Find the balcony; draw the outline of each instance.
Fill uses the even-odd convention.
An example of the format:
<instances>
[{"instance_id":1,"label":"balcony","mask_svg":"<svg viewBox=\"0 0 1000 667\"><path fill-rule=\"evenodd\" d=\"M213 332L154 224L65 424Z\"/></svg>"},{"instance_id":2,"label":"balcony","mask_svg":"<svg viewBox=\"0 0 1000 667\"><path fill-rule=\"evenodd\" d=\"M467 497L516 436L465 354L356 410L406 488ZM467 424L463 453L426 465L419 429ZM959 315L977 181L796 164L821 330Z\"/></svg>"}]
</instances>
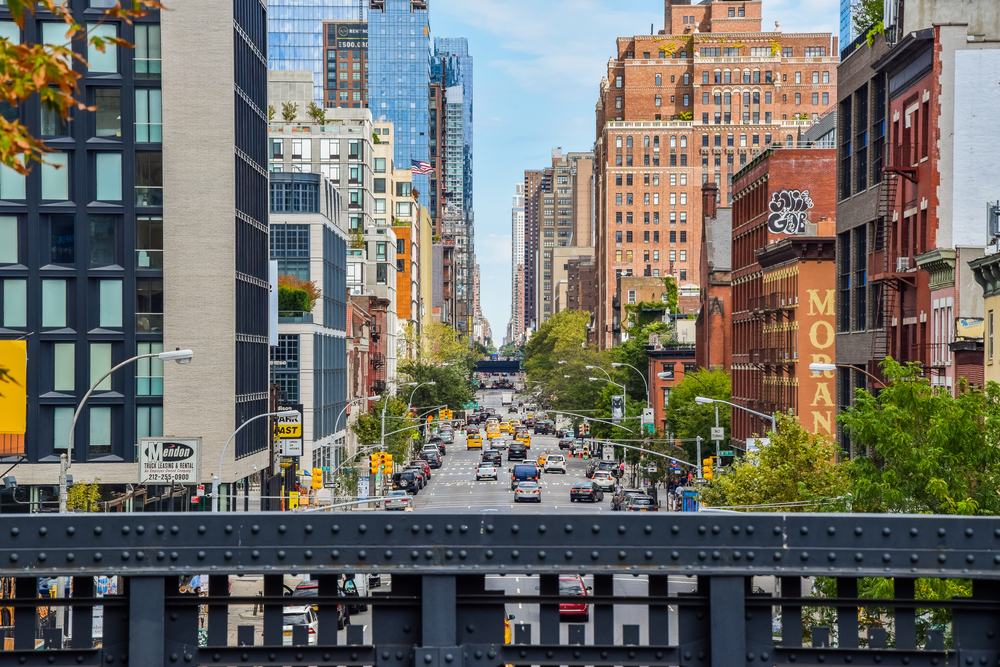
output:
<instances>
[{"instance_id":1,"label":"balcony","mask_svg":"<svg viewBox=\"0 0 1000 667\"><path fill-rule=\"evenodd\" d=\"M794 309L798 304L792 301L798 301L794 296L779 292L774 292L767 295L761 296L762 308L766 312L771 312Z\"/></svg>"},{"instance_id":2,"label":"balcony","mask_svg":"<svg viewBox=\"0 0 1000 667\"><path fill-rule=\"evenodd\" d=\"M312 313L303 311L279 311L279 324L298 324L313 323L313 317Z\"/></svg>"}]
</instances>

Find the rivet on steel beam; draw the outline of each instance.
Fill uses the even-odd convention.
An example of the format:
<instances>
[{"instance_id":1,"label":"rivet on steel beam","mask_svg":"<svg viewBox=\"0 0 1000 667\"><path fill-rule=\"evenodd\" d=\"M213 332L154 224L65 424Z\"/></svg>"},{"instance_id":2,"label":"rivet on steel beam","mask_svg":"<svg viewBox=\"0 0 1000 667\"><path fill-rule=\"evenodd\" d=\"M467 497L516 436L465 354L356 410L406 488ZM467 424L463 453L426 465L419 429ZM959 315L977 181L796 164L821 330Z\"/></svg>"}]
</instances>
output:
<instances>
[{"instance_id":1,"label":"rivet on steel beam","mask_svg":"<svg viewBox=\"0 0 1000 667\"><path fill-rule=\"evenodd\" d=\"M546 532L547 528L544 524L540 524L537 529L540 534L544 534Z\"/></svg>"},{"instance_id":2,"label":"rivet on steel beam","mask_svg":"<svg viewBox=\"0 0 1000 667\"><path fill-rule=\"evenodd\" d=\"M552 657L553 659L555 654L554 651L549 650L551 651L547 651L546 656L551 659Z\"/></svg>"},{"instance_id":3,"label":"rivet on steel beam","mask_svg":"<svg viewBox=\"0 0 1000 667\"><path fill-rule=\"evenodd\" d=\"M620 551L619 550L618 555L619 560L623 560L627 558L627 553L624 551Z\"/></svg>"},{"instance_id":4,"label":"rivet on steel beam","mask_svg":"<svg viewBox=\"0 0 1000 667\"><path fill-rule=\"evenodd\" d=\"M216 653L214 654L213 655L213 661L217 662L221 660L221 655L217 653Z\"/></svg>"},{"instance_id":5,"label":"rivet on steel beam","mask_svg":"<svg viewBox=\"0 0 1000 667\"><path fill-rule=\"evenodd\" d=\"M487 533L491 533L494 532L494 526L491 524L486 526L486 531Z\"/></svg>"},{"instance_id":6,"label":"rivet on steel beam","mask_svg":"<svg viewBox=\"0 0 1000 667\"><path fill-rule=\"evenodd\" d=\"M765 651L761 653L760 658L763 662L764 661L769 659L769 652Z\"/></svg>"},{"instance_id":7,"label":"rivet on steel beam","mask_svg":"<svg viewBox=\"0 0 1000 667\"><path fill-rule=\"evenodd\" d=\"M652 526L647 524L644 528L644 532L647 534L651 534L653 530Z\"/></svg>"},{"instance_id":8,"label":"rivet on steel beam","mask_svg":"<svg viewBox=\"0 0 1000 667\"><path fill-rule=\"evenodd\" d=\"M404 655L402 651L397 651L395 655L397 661L398 660L402 660Z\"/></svg>"},{"instance_id":9,"label":"rivet on steel beam","mask_svg":"<svg viewBox=\"0 0 1000 667\"><path fill-rule=\"evenodd\" d=\"M416 524L415 524L411 526L411 532L415 534L419 532L420 530L420 526Z\"/></svg>"},{"instance_id":10,"label":"rivet on steel beam","mask_svg":"<svg viewBox=\"0 0 1000 667\"><path fill-rule=\"evenodd\" d=\"M460 525L459 529L460 533L465 534L468 530L468 526L466 525Z\"/></svg>"},{"instance_id":11,"label":"rivet on steel beam","mask_svg":"<svg viewBox=\"0 0 1000 667\"><path fill-rule=\"evenodd\" d=\"M598 534L600 531L600 527L598 524L594 524L591 529L593 534Z\"/></svg>"},{"instance_id":12,"label":"rivet on steel beam","mask_svg":"<svg viewBox=\"0 0 1000 667\"><path fill-rule=\"evenodd\" d=\"M523 658L527 657L527 651L525 650L521 650L519 654Z\"/></svg>"},{"instance_id":13,"label":"rivet on steel beam","mask_svg":"<svg viewBox=\"0 0 1000 667\"><path fill-rule=\"evenodd\" d=\"M94 534L97 535L101 535L103 531L102 527L100 526L96 526L93 530ZM17 532L13 532L17 530L16 528L12 530L12 534L16 536Z\"/></svg>"},{"instance_id":14,"label":"rivet on steel beam","mask_svg":"<svg viewBox=\"0 0 1000 667\"><path fill-rule=\"evenodd\" d=\"M511 556L514 560L515 559L519 558L519 552L518 550L514 550L511 552Z\"/></svg>"},{"instance_id":15,"label":"rivet on steel beam","mask_svg":"<svg viewBox=\"0 0 1000 667\"><path fill-rule=\"evenodd\" d=\"M337 534L335 533L339 533L340 529L339 524L335 524L331 526L331 532Z\"/></svg>"},{"instance_id":16,"label":"rivet on steel beam","mask_svg":"<svg viewBox=\"0 0 1000 667\"><path fill-rule=\"evenodd\" d=\"M355 651L355 653L351 653L350 656L351 660L356 660L358 659L358 655Z\"/></svg>"},{"instance_id":17,"label":"rivet on steel beam","mask_svg":"<svg viewBox=\"0 0 1000 667\"><path fill-rule=\"evenodd\" d=\"M751 551L748 551L747 556L747 560L752 562L755 558L755 552Z\"/></svg>"},{"instance_id":18,"label":"rivet on steel beam","mask_svg":"<svg viewBox=\"0 0 1000 667\"><path fill-rule=\"evenodd\" d=\"M231 560L233 557L233 553L230 551L226 551L224 554L224 558L227 560Z\"/></svg>"},{"instance_id":19,"label":"rivet on steel beam","mask_svg":"<svg viewBox=\"0 0 1000 667\"><path fill-rule=\"evenodd\" d=\"M179 657L177 653L173 653L169 656L170 662L174 662L178 661Z\"/></svg>"},{"instance_id":20,"label":"rivet on steel beam","mask_svg":"<svg viewBox=\"0 0 1000 667\"><path fill-rule=\"evenodd\" d=\"M882 558L883 562L887 563L891 562L891 555L888 553L883 553Z\"/></svg>"},{"instance_id":21,"label":"rivet on steel beam","mask_svg":"<svg viewBox=\"0 0 1000 667\"><path fill-rule=\"evenodd\" d=\"M253 550L251 553L251 557L254 559L259 559L261 553L257 550ZM171 553L171 559L176 560L175 555L176 557L176 552Z\"/></svg>"},{"instance_id":22,"label":"rivet on steel beam","mask_svg":"<svg viewBox=\"0 0 1000 667\"><path fill-rule=\"evenodd\" d=\"M773 534L776 535L780 535L782 534L782 530L781 526L774 526L772 530Z\"/></svg>"},{"instance_id":23,"label":"rivet on steel beam","mask_svg":"<svg viewBox=\"0 0 1000 667\"><path fill-rule=\"evenodd\" d=\"M970 563L974 563L976 557L972 554L968 554L966 557L966 562L972 564Z\"/></svg>"},{"instance_id":24,"label":"rivet on steel beam","mask_svg":"<svg viewBox=\"0 0 1000 667\"><path fill-rule=\"evenodd\" d=\"M803 561L807 561L809 558L809 553L804 551L800 555L800 559Z\"/></svg>"},{"instance_id":25,"label":"rivet on steel beam","mask_svg":"<svg viewBox=\"0 0 1000 667\"><path fill-rule=\"evenodd\" d=\"M69 562L73 562L75 559L75 554L71 552L70 552L66 554L66 560Z\"/></svg>"},{"instance_id":26,"label":"rivet on steel beam","mask_svg":"<svg viewBox=\"0 0 1000 667\"><path fill-rule=\"evenodd\" d=\"M734 525L731 529L732 532L735 536L735 534L739 534L740 530L740 526Z\"/></svg>"},{"instance_id":27,"label":"rivet on steel beam","mask_svg":"<svg viewBox=\"0 0 1000 667\"><path fill-rule=\"evenodd\" d=\"M652 559L654 555L652 551L648 550L645 553L645 557L648 561Z\"/></svg>"},{"instance_id":28,"label":"rivet on steel beam","mask_svg":"<svg viewBox=\"0 0 1000 667\"><path fill-rule=\"evenodd\" d=\"M486 558L488 559L492 559L495 553L491 550L487 550L485 553Z\"/></svg>"},{"instance_id":29,"label":"rivet on steel beam","mask_svg":"<svg viewBox=\"0 0 1000 667\"><path fill-rule=\"evenodd\" d=\"M445 661L449 663L453 662L454 660L454 656L450 653L445 655Z\"/></svg>"},{"instance_id":30,"label":"rivet on steel beam","mask_svg":"<svg viewBox=\"0 0 1000 667\"><path fill-rule=\"evenodd\" d=\"M831 562L835 561L837 557L836 553L831 551L832 552L829 552L827 557L830 562Z\"/></svg>"},{"instance_id":31,"label":"rivet on steel beam","mask_svg":"<svg viewBox=\"0 0 1000 667\"><path fill-rule=\"evenodd\" d=\"M269 660L272 661L276 660L276 654L272 653L270 654L269 655Z\"/></svg>"},{"instance_id":32,"label":"rivet on steel beam","mask_svg":"<svg viewBox=\"0 0 1000 667\"><path fill-rule=\"evenodd\" d=\"M994 536L1000 538L1000 528L998 528L994 530Z\"/></svg>"},{"instance_id":33,"label":"rivet on steel beam","mask_svg":"<svg viewBox=\"0 0 1000 667\"><path fill-rule=\"evenodd\" d=\"M902 658L902 662L905 666L906 665L910 664L910 660L911 661L909 656L903 656Z\"/></svg>"},{"instance_id":34,"label":"rivet on steel beam","mask_svg":"<svg viewBox=\"0 0 1000 667\"><path fill-rule=\"evenodd\" d=\"M658 660L663 658L663 652L658 650L655 654L656 659L658 659ZM606 657L606 652L602 652L602 657Z\"/></svg>"},{"instance_id":35,"label":"rivet on steel beam","mask_svg":"<svg viewBox=\"0 0 1000 667\"><path fill-rule=\"evenodd\" d=\"M279 550L277 553L277 557L280 559L284 559L286 556L286 552L283 550ZM203 557L204 552L199 552L199 559L203 558L204 556Z\"/></svg>"},{"instance_id":36,"label":"rivet on steel beam","mask_svg":"<svg viewBox=\"0 0 1000 667\"><path fill-rule=\"evenodd\" d=\"M755 531L755 527L752 525L748 525L746 529L746 533L751 536Z\"/></svg>"},{"instance_id":37,"label":"rivet on steel beam","mask_svg":"<svg viewBox=\"0 0 1000 667\"><path fill-rule=\"evenodd\" d=\"M574 651L573 654L574 658L575 658L579 659L581 656L582 655L580 651Z\"/></svg>"},{"instance_id":38,"label":"rivet on steel beam","mask_svg":"<svg viewBox=\"0 0 1000 667\"><path fill-rule=\"evenodd\" d=\"M854 533L856 536L860 536L864 533L862 527L859 526L854 529Z\"/></svg>"},{"instance_id":39,"label":"rivet on steel beam","mask_svg":"<svg viewBox=\"0 0 1000 667\"><path fill-rule=\"evenodd\" d=\"M454 554L453 550L449 549L445 551L445 557L450 560L454 558Z\"/></svg>"},{"instance_id":40,"label":"rivet on steel beam","mask_svg":"<svg viewBox=\"0 0 1000 667\"><path fill-rule=\"evenodd\" d=\"M366 550L362 550L358 552L358 559L361 560L365 560L367 556Z\"/></svg>"},{"instance_id":41,"label":"rivet on steel beam","mask_svg":"<svg viewBox=\"0 0 1000 667\"><path fill-rule=\"evenodd\" d=\"M171 534L173 534L175 535L179 533L179 527L175 525L171 527Z\"/></svg>"},{"instance_id":42,"label":"rivet on steel beam","mask_svg":"<svg viewBox=\"0 0 1000 667\"><path fill-rule=\"evenodd\" d=\"M671 528L671 533L676 535L677 534L678 534L680 530L679 526L675 525L674 524Z\"/></svg>"},{"instance_id":43,"label":"rivet on steel beam","mask_svg":"<svg viewBox=\"0 0 1000 667\"><path fill-rule=\"evenodd\" d=\"M430 560L433 558L433 551L429 549L424 552L425 559Z\"/></svg>"},{"instance_id":44,"label":"rivet on steel beam","mask_svg":"<svg viewBox=\"0 0 1000 667\"><path fill-rule=\"evenodd\" d=\"M917 563L919 559L919 555L915 553L914 553L910 555L910 559L912 563Z\"/></svg>"},{"instance_id":45,"label":"rivet on steel beam","mask_svg":"<svg viewBox=\"0 0 1000 667\"><path fill-rule=\"evenodd\" d=\"M163 534L166 530L165 526L159 524L156 528L156 532L159 534Z\"/></svg>"},{"instance_id":46,"label":"rivet on steel beam","mask_svg":"<svg viewBox=\"0 0 1000 667\"><path fill-rule=\"evenodd\" d=\"M358 528L358 532L363 534L367 531L367 527L365 524L361 524Z\"/></svg>"},{"instance_id":47,"label":"rivet on steel beam","mask_svg":"<svg viewBox=\"0 0 1000 667\"><path fill-rule=\"evenodd\" d=\"M965 533L966 537L971 537L975 534L973 530L970 526L970 528L966 528Z\"/></svg>"},{"instance_id":48,"label":"rivet on steel beam","mask_svg":"<svg viewBox=\"0 0 1000 667\"><path fill-rule=\"evenodd\" d=\"M944 537L946 534L946 529L942 527L938 529L937 533L939 537Z\"/></svg>"},{"instance_id":49,"label":"rivet on steel beam","mask_svg":"<svg viewBox=\"0 0 1000 667\"><path fill-rule=\"evenodd\" d=\"M130 555L128 551L123 551L121 554L121 558L124 562L125 561L129 559ZM199 552L202 553L204 552Z\"/></svg>"},{"instance_id":50,"label":"rivet on steel beam","mask_svg":"<svg viewBox=\"0 0 1000 667\"><path fill-rule=\"evenodd\" d=\"M207 528L203 525L199 525L198 529L197 530L198 533L203 535L207 532Z\"/></svg>"},{"instance_id":51,"label":"rivet on steel beam","mask_svg":"<svg viewBox=\"0 0 1000 667\"><path fill-rule=\"evenodd\" d=\"M192 654L187 654L187 652L184 656L184 661L186 662L190 662L194 659Z\"/></svg>"},{"instance_id":52,"label":"rivet on steel beam","mask_svg":"<svg viewBox=\"0 0 1000 667\"><path fill-rule=\"evenodd\" d=\"M538 552L538 559L543 561L546 557L546 553L543 549Z\"/></svg>"},{"instance_id":53,"label":"rivet on steel beam","mask_svg":"<svg viewBox=\"0 0 1000 667\"><path fill-rule=\"evenodd\" d=\"M734 560L740 560L742 556L741 551L737 550L733 552L732 556Z\"/></svg>"},{"instance_id":54,"label":"rivet on steel beam","mask_svg":"<svg viewBox=\"0 0 1000 667\"><path fill-rule=\"evenodd\" d=\"M519 529L519 525L515 524L511 526L511 532L517 534L515 533L519 533L520 527Z\"/></svg>"},{"instance_id":55,"label":"rivet on steel beam","mask_svg":"<svg viewBox=\"0 0 1000 667\"><path fill-rule=\"evenodd\" d=\"M412 629L411 625L407 624L405 624L402 626L404 633L410 633Z\"/></svg>"},{"instance_id":56,"label":"rivet on steel beam","mask_svg":"<svg viewBox=\"0 0 1000 667\"><path fill-rule=\"evenodd\" d=\"M861 552L857 552L854 557L856 562L862 562L864 558L863 554Z\"/></svg>"},{"instance_id":57,"label":"rivet on steel beam","mask_svg":"<svg viewBox=\"0 0 1000 667\"><path fill-rule=\"evenodd\" d=\"M565 525L564 529L567 534L572 533L573 529L573 527L570 523Z\"/></svg>"},{"instance_id":58,"label":"rivet on steel beam","mask_svg":"<svg viewBox=\"0 0 1000 667\"><path fill-rule=\"evenodd\" d=\"M749 652L746 654L746 658L749 662L750 661L755 659L755 655L753 652Z\"/></svg>"},{"instance_id":59,"label":"rivet on steel beam","mask_svg":"<svg viewBox=\"0 0 1000 667\"><path fill-rule=\"evenodd\" d=\"M452 525L448 523L445 527L445 532L449 534L451 534L452 533L454 529Z\"/></svg>"},{"instance_id":60,"label":"rivet on steel beam","mask_svg":"<svg viewBox=\"0 0 1000 667\"><path fill-rule=\"evenodd\" d=\"M942 553L938 555L938 561L943 564L945 563L947 559L946 555Z\"/></svg>"},{"instance_id":61,"label":"rivet on steel beam","mask_svg":"<svg viewBox=\"0 0 1000 667\"><path fill-rule=\"evenodd\" d=\"M891 535L891 529L888 527L884 527L882 530L882 534L887 537Z\"/></svg>"},{"instance_id":62,"label":"rivet on steel beam","mask_svg":"<svg viewBox=\"0 0 1000 667\"><path fill-rule=\"evenodd\" d=\"M433 660L433 659L432 655L428 653L424 655L424 662L428 664L430 664Z\"/></svg>"},{"instance_id":63,"label":"rivet on steel beam","mask_svg":"<svg viewBox=\"0 0 1000 667\"><path fill-rule=\"evenodd\" d=\"M75 534L76 530L76 528L72 526L68 526L66 530L66 534L71 536Z\"/></svg>"},{"instance_id":64,"label":"rivet on steel beam","mask_svg":"<svg viewBox=\"0 0 1000 667\"><path fill-rule=\"evenodd\" d=\"M92 558L96 561L101 561L103 557L101 553L100 552L96 552Z\"/></svg>"},{"instance_id":65,"label":"rivet on steel beam","mask_svg":"<svg viewBox=\"0 0 1000 667\"><path fill-rule=\"evenodd\" d=\"M431 524L427 524L424 528L424 529L426 533L430 533L433 532L433 527Z\"/></svg>"},{"instance_id":66,"label":"rivet on steel beam","mask_svg":"<svg viewBox=\"0 0 1000 667\"><path fill-rule=\"evenodd\" d=\"M795 653L791 653L789 656L789 660L794 663L797 659L797 655Z\"/></svg>"},{"instance_id":67,"label":"rivet on steel beam","mask_svg":"<svg viewBox=\"0 0 1000 667\"><path fill-rule=\"evenodd\" d=\"M393 528L392 524L387 524L384 529L387 534L392 533L394 528Z\"/></svg>"},{"instance_id":68,"label":"rivet on steel beam","mask_svg":"<svg viewBox=\"0 0 1000 667\"><path fill-rule=\"evenodd\" d=\"M592 560L598 560L599 558L599 552L595 551L593 551L592 550L591 555Z\"/></svg>"},{"instance_id":69,"label":"rivet on steel beam","mask_svg":"<svg viewBox=\"0 0 1000 667\"><path fill-rule=\"evenodd\" d=\"M994 563L996 564L1000 564L1000 554L998 554L994 556Z\"/></svg>"},{"instance_id":70,"label":"rivet on steel beam","mask_svg":"<svg viewBox=\"0 0 1000 667\"><path fill-rule=\"evenodd\" d=\"M777 561L781 560L782 556L781 552L779 551L775 551L773 555L773 560Z\"/></svg>"},{"instance_id":71,"label":"rivet on steel beam","mask_svg":"<svg viewBox=\"0 0 1000 667\"><path fill-rule=\"evenodd\" d=\"M800 534L804 535L808 535L809 531L808 526L801 526L800 529Z\"/></svg>"},{"instance_id":72,"label":"rivet on steel beam","mask_svg":"<svg viewBox=\"0 0 1000 667\"><path fill-rule=\"evenodd\" d=\"M684 659L687 660L691 660L692 658L692 653L690 652L685 652L684 655Z\"/></svg>"},{"instance_id":73,"label":"rivet on steel beam","mask_svg":"<svg viewBox=\"0 0 1000 667\"><path fill-rule=\"evenodd\" d=\"M719 526L718 525L714 525L712 528L712 533L715 534L719 534L720 530L721 530Z\"/></svg>"},{"instance_id":74,"label":"rivet on steel beam","mask_svg":"<svg viewBox=\"0 0 1000 667\"><path fill-rule=\"evenodd\" d=\"M817 656L817 660L822 663L823 662L825 662L826 657L824 654L820 654Z\"/></svg>"},{"instance_id":75,"label":"rivet on steel beam","mask_svg":"<svg viewBox=\"0 0 1000 667\"><path fill-rule=\"evenodd\" d=\"M707 530L706 526L702 525L698 527L698 533L704 535L707 531Z\"/></svg>"},{"instance_id":76,"label":"rivet on steel beam","mask_svg":"<svg viewBox=\"0 0 1000 667\"><path fill-rule=\"evenodd\" d=\"M9 554L9 558L10 562L17 562L18 560L18 555L15 553Z\"/></svg>"},{"instance_id":77,"label":"rivet on steel beam","mask_svg":"<svg viewBox=\"0 0 1000 667\"><path fill-rule=\"evenodd\" d=\"M698 660L700 661L704 661L706 656L705 652L703 651L699 651L697 655Z\"/></svg>"},{"instance_id":78,"label":"rivet on steel beam","mask_svg":"<svg viewBox=\"0 0 1000 667\"><path fill-rule=\"evenodd\" d=\"M226 534L230 534L232 533L234 529L232 525L226 525L224 529L224 530Z\"/></svg>"},{"instance_id":79,"label":"rivet on steel beam","mask_svg":"<svg viewBox=\"0 0 1000 667\"><path fill-rule=\"evenodd\" d=\"M335 549L331 551L331 558L336 559L338 559L340 555L339 550Z\"/></svg>"},{"instance_id":80,"label":"rivet on steel beam","mask_svg":"<svg viewBox=\"0 0 1000 667\"><path fill-rule=\"evenodd\" d=\"M618 533L620 534L624 534L626 531L626 527L623 525L619 525L618 529Z\"/></svg>"},{"instance_id":81,"label":"rivet on steel beam","mask_svg":"<svg viewBox=\"0 0 1000 667\"><path fill-rule=\"evenodd\" d=\"M388 651L383 651L382 653L382 657L385 661L386 660L390 659L391 653Z\"/></svg>"},{"instance_id":82,"label":"rivet on steel beam","mask_svg":"<svg viewBox=\"0 0 1000 667\"><path fill-rule=\"evenodd\" d=\"M853 655L849 653L848 654L844 656L845 661L849 663L853 663Z\"/></svg>"},{"instance_id":83,"label":"rivet on steel beam","mask_svg":"<svg viewBox=\"0 0 1000 667\"><path fill-rule=\"evenodd\" d=\"M699 551L698 554L698 559L701 560L705 560L707 557L707 553L704 551Z\"/></svg>"},{"instance_id":84,"label":"rivet on steel beam","mask_svg":"<svg viewBox=\"0 0 1000 667\"><path fill-rule=\"evenodd\" d=\"M497 655L496 651L492 649L490 649L487 653L487 657L491 659L494 659Z\"/></svg>"},{"instance_id":85,"label":"rivet on steel beam","mask_svg":"<svg viewBox=\"0 0 1000 667\"><path fill-rule=\"evenodd\" d=\"M48 530L47 527L43 526L38 529L39 535L43 536L47 535Z\"/></svg>"},{"instance_id":86,"label":"rivet on steel beam","mask_svg":"<svg viewBox=\"0 0 1000 667\"><path fill-rule=\"evenodd\" d=\"M680 556L679 552L675 550L671 552L670 556L672 560L678 560Z\"/></svg>"}]
</instances>

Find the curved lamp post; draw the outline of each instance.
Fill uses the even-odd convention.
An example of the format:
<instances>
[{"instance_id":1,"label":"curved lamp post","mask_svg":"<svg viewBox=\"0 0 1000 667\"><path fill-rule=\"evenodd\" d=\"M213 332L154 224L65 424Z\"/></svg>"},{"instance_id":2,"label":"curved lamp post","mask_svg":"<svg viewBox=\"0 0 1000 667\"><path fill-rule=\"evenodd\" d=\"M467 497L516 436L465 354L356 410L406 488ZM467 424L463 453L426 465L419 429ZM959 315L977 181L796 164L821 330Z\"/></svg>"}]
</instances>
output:
<instances>
[{"instance_id":1,"label":"curved lamp post","mask_svg":"<svg viewBox=\"0 0 1000 667\"><path fill-rule=\"evenodd\" d=\"M274 416L281 417L290 417L299 415L299 412L295 410L286 410L261 414L253 417L247 420L236 429L227 441L222 451L219 463L218 476L213 476L212 483L212 513L219 512L219 489L222 472L224 457L230 443L237 434L245 427L252 422L258 419Z\"/></svg>"}]
</instances>

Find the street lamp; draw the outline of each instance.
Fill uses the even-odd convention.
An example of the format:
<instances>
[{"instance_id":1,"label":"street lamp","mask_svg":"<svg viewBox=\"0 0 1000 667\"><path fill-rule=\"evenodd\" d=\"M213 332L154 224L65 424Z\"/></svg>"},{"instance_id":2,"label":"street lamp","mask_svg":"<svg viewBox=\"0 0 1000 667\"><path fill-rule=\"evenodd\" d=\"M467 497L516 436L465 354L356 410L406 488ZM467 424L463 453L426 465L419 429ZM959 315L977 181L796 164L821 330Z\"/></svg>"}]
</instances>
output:
<instances>
[{"instance_id":1,"label":"street lamp","mask_svg":"<svg viewBox=\"0 0 1000 667\"><path fill-rule=\"evenodd\" d=\"M650 395L648 383L644 375L635 367L631 365L620 362L613 362L611 365L616 368L623 366L630 368L636 372L640 377L643 381L645 386L647 399L647 408L651 407L650 402Z\"/></svg>"},{"instance_id":2,"label":"street lamp","mask_svg":"<svg viewBox=\"0 0 1000 667\"><path fill-rule=\"evenodd\" d=\"M418 385L414 388L409 399L407 413L408 413L412 404L413 397L417 389L421 386L436 386L436 381L430 381Z\"/></svg>"},{"instance_id":3,"label":"street lamp","mask_svg":"<svg viewBox=\"0 0 1000 667\"><path fill-rule=\"evenodd\" d=\"M569 363L565 360L559 360L561 361L556 362L561 365Z\"/></svg>"},{"instance_id":4,"label":"street lamp","mask_svg":"<svg viewBox=\"0 0 1000 667\"><path fill-rule=\"evenodd\" d=\"M222 470L225 454L231 441L240 431L250 423L258 419L274 416L277 417L292 417L300 415L297 410L283 410L279 411L261 414L250 418L238 427L232 434L227 441L222 451L219 463L218 476L213 476L212 483L212 512L215 513L219 511L218 506L219 490Z\"/></svg>"},{"instance_id":5,"label":"street lamp","mask_svg":"<svg viewBox=\"0 0 1000 667\"><path fill-rule=\"evenodd\" d=\"M809 370L814 374L819 374L823 372L830 372L834 371L838 368L849 368L859 372L879 383L882 388L886 387L883 381L870 373L854 366L842 364L812 363L809 366Z\"/></svg>"},{"instance_id":6,"label":"street lamp","mask_svg":"<svg viewBox=\"0 0 1000 667\"><path fill-rule=\"evenodd\" d=\"M67 513L68 492L67 475L72 462L75 427L79 416L88 399L101 383L114 372L129 364L142 359L157 357L162 361L175 361L179 364L186 364L190 363L194 355L193 351L188 349L182 350L178 348L173 351L169 351L157 353L138 355L124 361L112 368L94 383L83 397L75 411L70 428L66 453L60 456L60 513Z\"/></svg>"},{"instance_id":7,"label":"street lamp","mask_svg":"<svg viewBox=\"0 0 1000 667\"><path fill-rule=\"evenodd\" d=\"M719 399L715 399L699 396L694 399L697 404L704 405L715 403L722 403L728 405L768 420L770 420L772 427L772 432L776 432L776 420L774 416L761 413L733 403Z\"/></svg>"},{"instance_id":8,"label":"street lamp","mask_svg":"<svg viewBox=\"0 0 1000 667\"><path fill-rule=\"evenodd\" d=\"M625 392L625 388L623 385L616 383L609 379L600 378L596 377L588 377L589 381L604 381L614 385L620 388Z\"/></svg>"},{"instance_id":9,"label":"street lamp","mask_svg":"<svg viewBox=\"0 0 1000 667\"><path fill-rule=\"evenodd\" d=\"M564 373L563 377L569 379L573 376L570 375L565 375Z\"/></svg>"}]
</instances>

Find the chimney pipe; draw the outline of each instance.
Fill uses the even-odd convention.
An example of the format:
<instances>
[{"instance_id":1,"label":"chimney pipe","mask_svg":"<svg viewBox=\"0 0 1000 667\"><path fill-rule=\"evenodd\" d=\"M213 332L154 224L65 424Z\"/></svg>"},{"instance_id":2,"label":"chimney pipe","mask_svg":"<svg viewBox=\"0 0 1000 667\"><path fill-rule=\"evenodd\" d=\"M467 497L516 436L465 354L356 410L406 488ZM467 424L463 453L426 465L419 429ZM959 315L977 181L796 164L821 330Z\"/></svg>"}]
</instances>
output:
<instances>
[{"instance_id":1,"label":"chimney pipe","mask_svg":"<svg viewBox=\"0 0 1000 667\"><path fill-rule=\"evenodd\" d=\"M717 206L717 199L718 187L712 180L702 185L702 211L703 217L716 218Z\"/></svg>"}]
</instances>

